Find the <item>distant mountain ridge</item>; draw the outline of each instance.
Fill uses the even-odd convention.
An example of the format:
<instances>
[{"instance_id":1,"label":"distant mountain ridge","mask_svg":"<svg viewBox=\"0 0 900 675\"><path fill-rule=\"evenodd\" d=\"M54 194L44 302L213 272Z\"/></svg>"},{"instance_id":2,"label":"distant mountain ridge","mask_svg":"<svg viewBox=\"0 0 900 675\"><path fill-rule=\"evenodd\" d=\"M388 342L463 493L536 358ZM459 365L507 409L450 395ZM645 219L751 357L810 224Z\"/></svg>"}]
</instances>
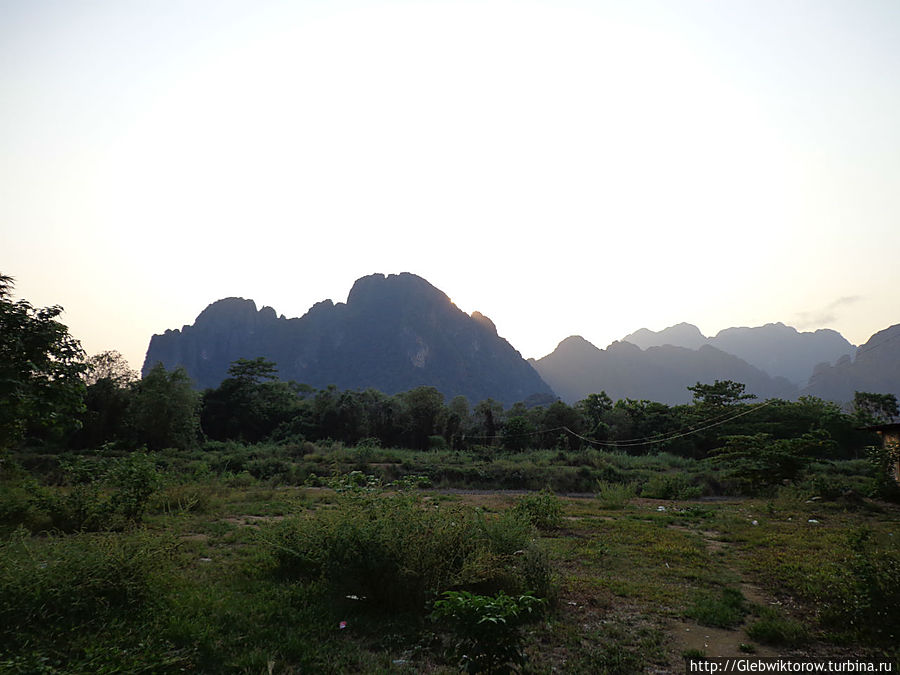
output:
<instances>
[{"instance_id":1,"label":"distant mountain ridge","mask_svg":"<svg viewBox=\"0 0 900 675\"><path fill-rule=\"evenodd\" d=\"M667 344L643 349L627 341L614 342L603 351L580 336L572 336L562 341L552 353L540 359L531 361L544 380L569 404L602 390L615 400L625 398L654 400L672 405L691 402L692 395L686 388L697 383L729 379L744 383L748 391L761 399L773 397L792 398L797 395L797 387L784 378L774 378L737 357L706 344L694 349Z\"/></svg>"},{"instance_id":2,"label":"distant mountain ridge","mask_svg":"<svg viewBox=\"0 0 900 675\"><path fill-rule=\"evenodd\" d=\"M808 386L801 393L830 400L841 401L851 401L856 391L880 393L891 393L900 398L900 324L896 324L874 334L868 341L856 350L855 358L846 355L833 364L823 363L816 367Z\"/></svg>"},{"instance_id":3,"label":"distant mountain ridge","mask_svg":"<svg viewBox=\"0 0 900 675\"><path fill-rule=\"evenodd\" d=\"M708 345L735 356L775 377L784 377L800 387L806 385L818 364L833 363L839 359L854 352L855 347L836 331L829 329L820 329L813 332L800 332L779 322L757 327L735 327L722 330L713 337L706 338L697 327L684 322L657 332L643 328L622 339L644 349L656 346L668 345L697 349L703 345Z\"/></svg>"},{"instance_id":4,"label":"distant mountain ridge","mask_svg":"<svg viewBox=\"0 0 900 675\"><path fill-rule=\"evenodd\" d=\"M372 275L356 280L345 303L318 302L301 318L287 319L266 306L258 310L255 301L230 297L212 303L199 314L193 325L152 336L143 368L144 375L159 361L168 368L183 365L201 389L219 385L234 359L262 356L277 363L280 376L320 388L333 384L342 389L375 388L390 394L425 385L435 386L448 398L460 394L475 402L490 398L509 404L529 398L546 401L557 395L572 404L590 393L605 391L614 398L646 399L672 404L689 402L691 396L686 387L699 382L728 379L739 381L760 398L792 398L808 394L844 403L852 400L854 391L900 394L900 323L878 333L857 350L833 329L802 332L778 322L753 328L727 328L709 339L693 324L683 323L658 331L640 329L602 350L577 335L564 339L552 354L528 362L501 336L490 319L475 311L470 316L457 308L445 294L415 274Z\"/></svg>"},{"instance_id":5,"label":"distant mountain ridge","mask_svg":"<svg viewBox=\"0 0 900 675\"><path fill-rule=\"evenodd\" d=\"M552 395L551 389L513 347L498 334L492 321L476 311L470 316L452 304L448 296L417 275L406 273L395 275L374 274L355 281L346 303L318 302L301 318L286 319L269 306L258 310L252 299L228 298L212 303L199 314L193 325L152 336L142 371L144 375L159 361L169 368L184 366L199 388L216 387L225 377L230 363L237 359L262 356L277 363L280 379L293 380L319 388L334 384L340 389L363 389L372 387L390 395L424 385L434 386L448 398L462 394L474 403L490 397L509 405L535 394Z\"/></svg>"}]
</instances>

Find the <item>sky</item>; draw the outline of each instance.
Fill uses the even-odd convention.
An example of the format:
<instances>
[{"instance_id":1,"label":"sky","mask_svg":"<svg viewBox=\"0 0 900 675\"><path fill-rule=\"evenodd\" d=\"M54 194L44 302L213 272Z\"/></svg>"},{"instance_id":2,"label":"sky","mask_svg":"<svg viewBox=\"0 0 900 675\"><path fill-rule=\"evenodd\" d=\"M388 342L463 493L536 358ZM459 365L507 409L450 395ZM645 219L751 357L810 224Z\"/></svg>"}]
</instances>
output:
<instances>
[{"instance_id":1,"label":"sky","mask_svg":"<svg viewBox=\"0 0 900 675\"><path fill-rule=\"evenodd\" d=\"M63 305L62 319L90 354L117 349L139 370L152 334L191 323L209 303L227 296L246 297L292 318L326 297L342 303L357 278L373 273L415 272L442 290L465 312L481 311L524 357L542 357L568 335L579 334L601 347L641 327L657 330L687 320L709 336L724 328L780 321L803 330L834 328L856 345L900 319L900 4L894 0L552 1L272 1L0 0L0 272L15 277L15 294L37 306Z\"/></svg>"}]
</instances>

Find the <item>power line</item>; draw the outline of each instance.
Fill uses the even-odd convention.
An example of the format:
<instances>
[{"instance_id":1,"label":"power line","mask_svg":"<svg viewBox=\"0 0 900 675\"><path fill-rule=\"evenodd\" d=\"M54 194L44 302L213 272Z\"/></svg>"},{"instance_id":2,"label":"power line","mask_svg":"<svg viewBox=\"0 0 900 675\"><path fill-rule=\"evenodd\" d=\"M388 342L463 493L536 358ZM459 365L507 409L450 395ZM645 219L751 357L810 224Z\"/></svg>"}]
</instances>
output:
<instances>
[{"instance_id":1,"label":"power line","mask_svg":"<svg viewBox=\"0 0 900 675\"><path fill-rule=\"evenodd\" d=\"M721 425L738 418L745 416L774 403L780 399L770 399L749 409L748 409L715 422L698 427L693 427L683 432L674 432L656 437L646 437L642 439L635 439L619 441L597 441L580 435L565 427L563 428L574 436L593 445L608 447L621 447L628 448L652 445L679 438L690 436Z\"/></svg>"},{"instance_id":2,"label":"power line","mask_svg":"<svg viewBox=\"0 0 900 675\"><path fill-rule=\"evenodd\" d=\"M520 438L552 433L558 431L564 431L590 444L607 447L618 447L627 448L658 444L670 440L690 436L726 423L749 414L769 405L776 403L780 399L769 399L737 414L725 413L709 418L698 426L689 427L687 431L670 432L663 435L613 441L599 441L585 437L573 431L566 426L560 426L549 429L539 430L514 435L466 436L467 439L488 440L501 439Z\"/></svg>"}]
</instances>

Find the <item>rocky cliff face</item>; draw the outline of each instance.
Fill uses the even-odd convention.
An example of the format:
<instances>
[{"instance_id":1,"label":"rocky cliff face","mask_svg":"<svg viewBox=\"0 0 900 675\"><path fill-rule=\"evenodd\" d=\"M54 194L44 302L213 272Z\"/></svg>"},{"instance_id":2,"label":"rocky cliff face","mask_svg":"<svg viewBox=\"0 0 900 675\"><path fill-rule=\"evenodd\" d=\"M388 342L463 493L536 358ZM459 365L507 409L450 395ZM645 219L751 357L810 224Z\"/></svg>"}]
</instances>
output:
<instances>
[{"instance_id":1,"label":"rocky cliff face","mask_svg":"<svg viewBox=\"0 0 900 675\"><path fill-rule=\"evenodd\" d=\"M474 403L489 397L510 404L536 394L553 394L549 387L512 346L498 335L493 323L476 311L471 317L455 307L446 295L422 278L407 273L396 275L372 275L356 281L346 303L318 302L302 318L284 319L267 306L257 311L254 301L230 298L213 303L200 314L193 325L152 337L143 368L144 374L159 361L168 368L183 365L200 388L215 387L225 378L230 363L239 358L264 357L277 363L281 380L293 380L319 388L332 384L342 389L375 388L390 394L425 385L436 386L447 398L462 394Z\"/></svg>"},{"instance_id":2,"label":"rocky cliff face","mask_svg":"<svg viewBox=\"0 0 900 675\"><path fill-rule=\"evenodd\" d=\"M614 342L603 351L579 336L573 336L563 341L553 353L532 363L544 380L567 402L574 403L589 394L603 390L614 400L623 398L646 399L671 404L689 403L693 396L686 388L697 383L711 383L715 380L734 380L747 385L747 391L763 399L772 397L789 398L795 397L798 389L784 378L774 378L733 355L707 345L694 349L669 345L649 347L644 350L628 342Z\"/></svg>"}]
</instances>

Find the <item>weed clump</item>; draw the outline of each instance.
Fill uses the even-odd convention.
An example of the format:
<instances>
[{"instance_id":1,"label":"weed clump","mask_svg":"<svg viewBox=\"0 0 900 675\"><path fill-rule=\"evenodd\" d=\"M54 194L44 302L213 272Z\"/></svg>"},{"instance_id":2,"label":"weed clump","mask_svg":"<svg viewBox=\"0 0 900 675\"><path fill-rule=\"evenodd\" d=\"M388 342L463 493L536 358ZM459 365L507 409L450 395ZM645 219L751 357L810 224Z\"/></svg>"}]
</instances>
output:
<instances>
[{"instance_id":1,"label":"weed clump","mask_svg":"<svg viewBox=\"0 0 900 675\"><path fill-rule=\"evenodd\" d=\"M422 611L427 601L447 590L463 589L484 593L508 592L519 593L536 588L550 588L551 573L547 559L534 554L533 526L512 508L495 518L473 508L427 502L417 494L405 492L394 494L361 491L339 495L338 508L320 511L311 516L290 519L264 527L258 534L269 550L275 571L287 579L321 580L337 595L364 598L368 606L381 611Z\"/></svg>"},{"instance_id":2,"label":"weed clump","mask_svg":"<svg viewBox=\"0 0 900 675\"><path fill-rule=\"evenodd\" d=\"M10 647L49 640L113 622L133 619L157 594L157 576L174 553L175 545L172 540L139 533L127 536L110 534L81 534L51 537L40 540L29 540L23 529L10 539L0 543L0 643Z\"/></svg>"},{"instance_id":3,"label":"weed clump","mask_svg":"<svg viewBox=\"0 0 900 675\"><path fill-rule=\"evenodd\" d=\"M443 599L435 601L432 619L448 622L458 637L453 649L458 660L459 669L471 673L486 673L512 672L513 667L524 668L527 659L522 644L521 626L539 615L544 601L529 594L510 596L501 591L496 596L483 596L464 591L448 591L443 593Z\"/></svg>"},{"instance_id":4,"label":"weed clump","mask_svg":"<svg viewBox=\"0 0 900 675\"><path fill-rule=\"evenodd\" d=\"M597 481L597 492L596 497L600 503L601 507L607 509L621 509L625 507L629 500L633 498L636 492L634 484L630 483L613 483L605 481Z\"/></svg>"},{"instance_id":5,"label":"weed clump","mask_svg":"<svg viewBox=\"0 0 900 675\"><path fill-rule=\"evenodd\" d=\"M743 594L738 589L724 588L719 595L709 594L704 595L697 599L692 607L686 612L687 616L694 619L702 625L706 626L724 628L733 628L741 624L748 610Z\"/></svg>"},{"instance_id":6,"label":"weed clump","mask_svg":"<svg viewBox=\"0 0 900 675\"><path fill-rule=\"evenodd\" d=\"M513 512L541 530L553 530L559 528L562 523L562 505L558 497L550 489L545 489L536 494L528 495L519 498L513 508Z\"/></svg>"}]
</instances>

